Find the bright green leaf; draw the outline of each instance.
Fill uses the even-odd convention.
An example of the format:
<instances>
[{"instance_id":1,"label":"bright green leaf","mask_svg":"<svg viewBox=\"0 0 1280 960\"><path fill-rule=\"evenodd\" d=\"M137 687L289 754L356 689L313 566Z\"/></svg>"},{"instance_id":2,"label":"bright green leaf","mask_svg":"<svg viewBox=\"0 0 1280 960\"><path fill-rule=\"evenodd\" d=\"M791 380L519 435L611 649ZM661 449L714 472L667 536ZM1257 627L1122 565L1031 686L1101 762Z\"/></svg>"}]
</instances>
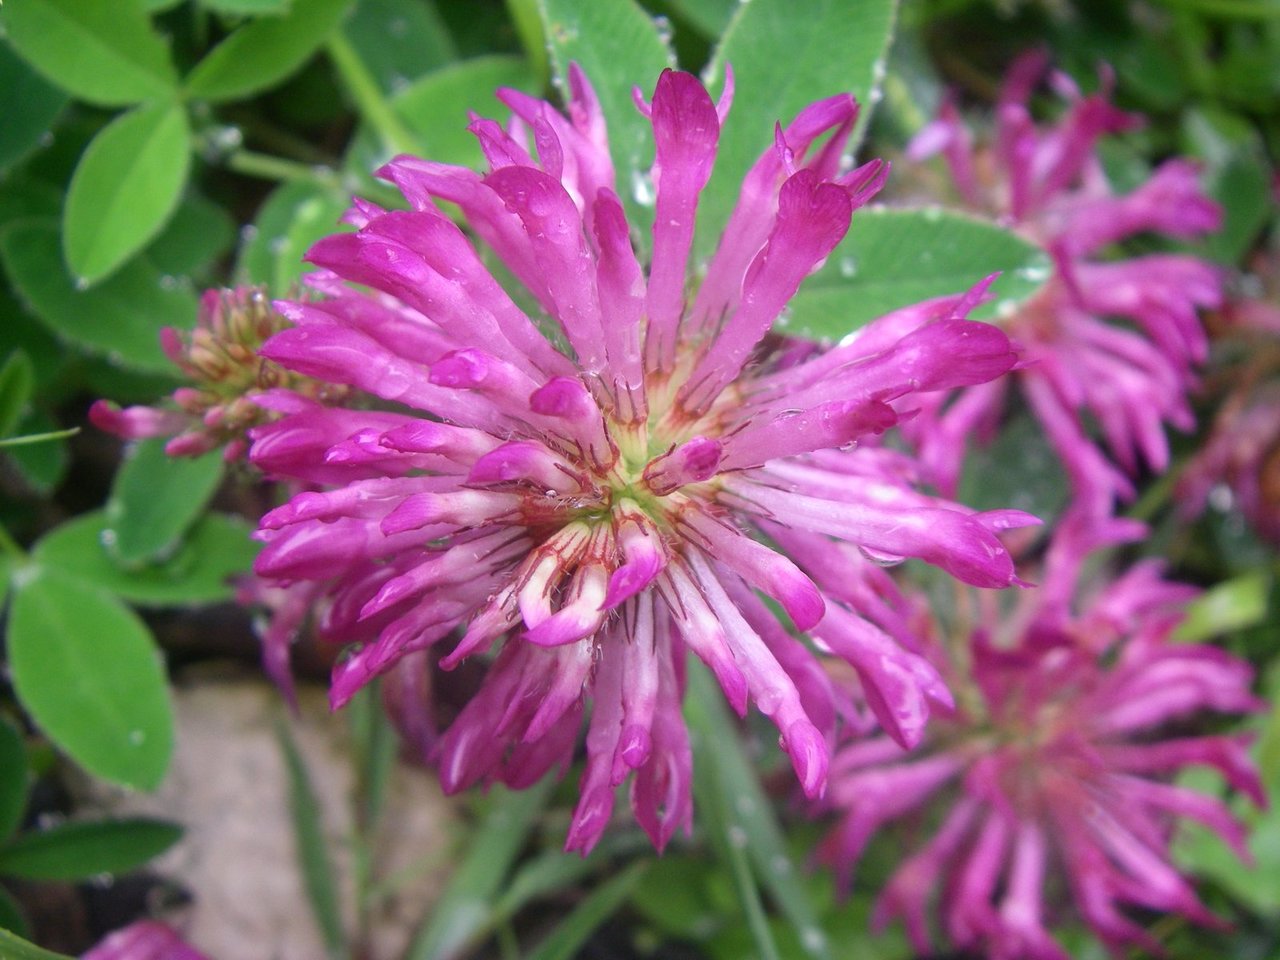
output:
<instances>
[{"instance_id":1,"label":"bright green leaf","mask_svg":"<svg viewBox=\"0 0 1280 960\"><path fill-rule=\"evenodd\" d=\"M105 510L107 544L114 559L127 568L165 559L179 544L184 534L204 509L222 479L224 466L220 449L198 457L170 457L165 454L165 439L158 438L139 442L132 446L115 478Z\"/></svg>"},{"instance_id":2,"label":"bright green leaf","mask_svg":"<svg viewBox=\"0 0 1280 960\"><path fill-rule=\"evenodd\" d=\"M0 13L0 21L17 51L52 82L85 102L103 106L121 106L167 95L177 81L166 42L154 32L139 0L24 0L7 4Z\"/></svg>"},{"instance_id":3,"label":"bright green leaf","mask_svg":"<svg viewBox=\"0 0 1280 960\"><path fill-rule=\"evenodd\" d=\"M648 246L648 227L653 217L652 185L647 176L653 160L652 126L637 110L631 94L636 85L649 97L662 70L675 64L673 52L652 19L632 0L601 0L588 4L565 0L538 0L552 61L553 70L562 91L567 89L568 64L575 61L584 71L596 93L608 125L609 143L621 195L632 225L641 229L634 237L643 248Z\"/></svg>"},{"instance_id":4,"label":"bright green leaf","mask_svg":"<svg viewBox=\"0 0 1280 960\"><path fill-rule=\"evenodd\" d=\"M358 0L352 14L342 27L343 33L371 72L384 94L394 94L423 75L442 67L457 58L457 50L445 23L433 5L416 0Z\"/></svg>"},{"instance_id":5,"label":"bright green leaf","mask_svg":"<svg viewBox=\"0 0 1280 960\"><path fill-rule=\"evenodd\" d=\"M1196 643L1262 623L1267 614L1271 582L1265 571L1255 571L1215 585L1187 606L1186 616L1171 638L1181 642Z\"/></svg>"},{"instance_id":6,"label":"bright green leaf","mask_svg":"<svg viewBox=\"0 0 1280 960\"><path fill-rule=\"evenodd\" d=\"M45 567L57 569L139 605L161 607L211 603L229 599L233 592L229 579L248 572L258 549L249 536L250 526L238 518L217 514L208 514L196 523L178 551L165 564L130 570L123 569L111 559L104 544L105 520L102 511L83 514L50 531L33 547L33 557Z\"/></svg>"},{"instance_id":7,"label":"bright green leaf","mask_svg":"<svg viewBox=\"0 0 1280 960\"><path fill-rule=\"evenodd\" d=\"M120 115L94 138L78 164L70 184L64 214L64 246L68 265L83 284L95 283L111 273L157 235L173 213L188 174L190 155L190 133L184 108L176 103L155 103Z\"/></svg>"},{"instance_id":8,"label":"bright green leaf","mask_svg":"<svg viewBox=\"0 0 1280 960\"><path fill-rule=\"evenodd\" d=\"M11 836L21 823L27 802L29 778L26 750L22 734L7 718L0 718L0 842Z\"/></svg>"},{"instance_id":9,"label":"bright green leaf","mask_svg":"<svg viewBox=\"0 0 1280 960\"><path fill-rule=\"evenodd\" d=\"M46 950L28 942L8 930L0 929L0 956L7 960L76 960L66 955Z\"/></svg>"},{"instance_id":10,"label":"bright green leaf","mask_svg":"<svg viewBox=\"0 0 1280 960\"><path fill-rule=\"evenodd\" d=\"M52 125L70 98L65 92L45 81L17 56L9 46L0 44L0 171L5 170L37 148L50 134Z\"/></svg>"},{"instance_id":11,"label":"bright green leaf","mask_svg":"<svg viewBox=\"0 0 1280 960\"><path fill-rule=\"evenodd\" d=\"M10 666L17 697L45 735L93 775L130 787L154 790L166 773L173 746L173 719L161 656L149 632L137 615L103 590L39 564L19 572L15 580L8 634Z\"/></svg>"},{"instance_id":12,"label":"bright green leaf","mask_svg":"<svg viewBox=\"0 0 1280 960\"><path fill-rule=\"evenodd\" d=\"M700 202L697 249L703 257L713 249L737 200L744 175L766 148L772 149L775 123L787 124L809 103L844 92L852 93L862 106L861 129L880 94L896 12L896 0L860 0L856 4L837 0L754 0L740 6L704 75L713 94L723 85L725 63L731 64L735 77L734 106L721 134L715 169ZM856 134L849 148L852 153L860 137Z\"/></svg>"},{"instance_id":13,"label":"bright green leaf","mask_svg":"<svg viewBox=\"0 0 1280 960\"><path fill-rule=\"evenodd\" d=\"M855 213L849 233L819 272L805 281L791 304L792 315L785 321L788 334L836 341L889 311L933 297L962 293L991 273L1003 272L991 290L996 300L973 313L980 318L1007 312L1038 289L1050 275L1051 266L1046 254L1034 244L987 221L938 209L895 209L871 206Z\"/></svg>"},{"instance_id":14,"label":"bright green leaf","mask_svg":"<svg viewBox=\"0 0 1280 960\"><path fill-rule=\"evenodd\" d=\"M159 345L159 332L163 326L192 327L197 313L197 298L190 289L162 274L140 258L132 261L110 278L90 290L78 290L63 265L57 226L49 221L18 222L0 233L0 255L15 289L31 309L53 332L88 351L104 355L119 366L147 372L172 373L174 368Z\"/></svg>"},{"instance_id":15,"label":"bright green leaf","mask_svg":"<svg viewBox=\"0 0 1280 960\"><path fill-rule=\"evenodd\" d=\"M123 874L141 866L165 851L180 839L183 832L180 826L164 821L145 819L127 819L68 823L43 830L24 833L0 850L0 873L32 880L80 880L103 874Z\"/></svg>"},{"instance_id":16,"label":"bright green leaf","mask_svg":"<svg viewBox=\"0 0 1280 960\"><path fill-rule=\"evenodd\" d=\"M14 350L6 359L0 369L0 438L13 437L15 429L20 421L29 402L35 385L33 366L30 359L23 350Z\"/></svg>"},{"instance_id":17,"label":"bright green leaf","mask_svg":"<svg viewBox=\"0 0 1280 960\"><path fill-rule=\"evenodd\" d=\"M201 60L186 79L187 93L194 98L215 101L241 99L276 85L302 67L317 51L328 35L339 23L351 0L294 0L292 8L286 16L256 19L237 29Z\"/></svg>"}]
</instances>

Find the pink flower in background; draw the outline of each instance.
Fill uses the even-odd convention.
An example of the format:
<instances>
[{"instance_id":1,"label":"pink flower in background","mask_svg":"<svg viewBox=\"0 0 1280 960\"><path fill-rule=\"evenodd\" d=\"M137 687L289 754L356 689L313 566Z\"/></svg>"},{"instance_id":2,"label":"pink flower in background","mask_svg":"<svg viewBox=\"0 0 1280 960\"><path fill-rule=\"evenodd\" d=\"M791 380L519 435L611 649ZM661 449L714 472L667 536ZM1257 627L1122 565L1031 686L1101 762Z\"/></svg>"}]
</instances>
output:
<instances>
[{"instance_id":1,"label":"pink flower in background","mask_svg":"<svg viewBox=\"0 0 1280 960\"><path fill-rule=\"evenodd\" d=\"M112 933L82 956L82 960L206 960L205 956L185 942L172 928L161 922L150 920L138 921Z\"/></svg>"},{"instance_id":2,"label":"pink flower in background","mask_svg":"<svg viewBox=\"0 0 1280 960\"><path fill-rule=\"evenodd\" d=\"M1219 375L1208 378L1207 392L1222 398L1207 442L1190 461L1175 490L1182 513L1189 517L1201 513L1211 504L1216 510L1238 510L1260 536L1280 546L1280 260L1273 256L1258 263L1260 279L1270 288L1265 299L1242 298L1230 301L1217 317L1214 334L1223 362Z\"/></svg>"},{"instance_id":3,"label":"pink flower in background","mask_svg":"<svg viewBox=\"0 0 1280 960\"><path fill-rule=\"evenodd\" d=\"M756 592L772 597L802 631L816 626L833 607L791 558L754 536L767 524L890 558L923 557L971 583L995 588L1015 582L1012 564L994 531L1030 521L1012 510L980 515L893 484L859 485L847 447L898 422L893 402L911 393L986 382L1015 363L1007 337L995 327L962 319L970 297L911 332L877 335L801 363L768 330L802 281L846 235L852 213L879 189L887 171L880 161L840 173L840 157L857 115L851 97L836 96L807 107L746 175L737 207L700 283L689 261L699 195L710 174L729 96L716 105L694 76L665 71L644 111L655 131L655 223L648 269L638 261L614 179L602 114L585 76L573 70L567 116L515 90L498 93L516 115L508 128L483 118L471 124L492 169L486 174L402 155L381 171L404 193L412 209L387 211L359 199L348 218L358 231L322 239L307 257L323 270L309 281L323 299L277 304L294 326L273 337L262 353L287 370L365 392L386 402L377 412L328 408L282 390L261 399L284 417L255 430L251 459L265 473L333 487L299 495L262 519L259 574L279 582L323 582L328 598L321 634L361 645L334 673L335 706L402 658L452 637L443 667L495 650L484 684L433 748L447 791L497 779L519 788L570 762L590 697L585 766L567 847L587 851L598 841L612 812L616 787L630 776L634 814L659 848L690 819L690 746L681 713L687 650L707 664L739 714L752 702L773 720L806 793L823 792L835 714L813 654L782 625ZM538 307L529 315L497 282L466 235L436 205L451 201ZM864 649L854 614L844 611L829 646L863 667L893 651ZM896 676L878 697L891 706L910 692Z\"/></svg>"},{"instance_id":4,"label":"pink flower in background","mask_svg":"<svg viewBox=\"0 0 1280 960\"><path fill-rule=\"evenodd\" d=\"M1078 500L1093 516L1109 513L1115 498L1131 498L1131 479L1144 465L1157 472L1169 466L1165 423L1186 431L1194 425L1186 395L1195 382L1194 369L1207 358L1207 341L1196 311L1221 302L1221 278L1213 265L1191 256L1166 253L1116 257L1112 246L1144 233L1180 238L1197 237L1220 227L1221 210L1201 192L1193 165L1179 158L1164 162L1135 190L1117 195L1101 169L1096 147L1103 136L1135 127L1138 118L1115 109L1104 92L1084 97L1064 75L1052 74L1053 87L1071 106L1055 125L1036 126L1028 104L1047 65L1043 54L1024 55L1010 70L996 112L993 144L978 149L951 103L915 139L908 154L916 160L941 152L964 202L1044 245L1056 267L1042 290L1002 323L1024 350L1024 363L1013 378L963 391L944 406L941 397L909 429L942 488L955 489L966 439L972 432L991 436L1005 406L1007 392L1015 382L1070 473Z\"/></svg>"},{"instance_id":5,"label":"pink flower in background","mask_svg":"<svg viewBox=\"0 0 1280 960\"><path fill-rule=\"evenodd\" d=\"M1092 548L1143 535L1141 525L1115 520L1105 528L1060 530L1046 563L1043 589L1020 595L1021 608L1010 613L989 602L976 616L970 633L953 638L953 671L944 671L960 704L953 717L934 722L923 744L907 754L887 736L854 743L833 757L827 803L840 817L823 853L848 880L870 836L898 819L919 820L926 808L942 809L935 831L902 861L878 899L878 923L901 916L917 949L929 952L932 914L950 943L998 960L1069 960L1048 929L1060 919L1049 911L1059 879L1067 885L1079 916L1111 947L1159 948L1127 908L1176 912L1202 924L1216 921L1170 861L1169 842L1174 822L1183 818L1203 823L1246 858L1243 829L1220 800L1170 782L1181 769L1198 764L1218 769L1232 786L1263 804L1262 787L1240 736L1178 734L1171 728L1203 711L1238 713L1262 706L1250 693L1251 671L1246 663L1217 648L1167 642L1192 589L1162 581L1157 565L1141 565L1083 600L1075 600L1081 563Z\"/></svg>"},{"instance_id":6,"label":"pink flower in background","mask_svg":"<svg viewBox=\"0 0 1280 960\"><path fill-rule=\"evenodd\" d=\"M90 408L90 419L97 427L127 439L172 437L165 449L170 456L197 456L222 446L225 460L236 461L247 451L247 429L269 418L269 412L254 401L258 392L284 385L299 394L330 402L342 399L348 391L329 385L321 385L285 371L259 354L258 347L287 324L271 306L263 290L251 287L206 291L202 297L196 328L189 332L165 327L160 338L165 351L190 384L175 390L170 407L132 406L124 409L101 399Z\"/></svg>"}]
</instances>

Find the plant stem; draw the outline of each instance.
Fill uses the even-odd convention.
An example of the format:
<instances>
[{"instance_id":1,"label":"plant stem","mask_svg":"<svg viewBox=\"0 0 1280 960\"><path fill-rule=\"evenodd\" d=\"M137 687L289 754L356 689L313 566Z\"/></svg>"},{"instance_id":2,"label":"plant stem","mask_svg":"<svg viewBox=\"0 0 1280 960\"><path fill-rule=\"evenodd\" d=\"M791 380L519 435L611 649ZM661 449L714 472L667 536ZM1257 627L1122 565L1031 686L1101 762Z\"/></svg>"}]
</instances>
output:
<instances>
[{"instance_id":1,"label":"plant stem","mask_svg":"<svg viewBox=\"0 0 1280 960\"><path fill-rule=\"evenodd\" d=\"M343 184L340 175L331 168L306 164L295 161L246 150L238 150L229 155L226 162L229 169L248 176L275 181L309 183L325 189L338 189Z\"/></svg>"},{"instance_id":2,"label":"plant stem","mask_svg":"<svg viewBox=\"0 0 1280 960\"><path fill-rule=\"evenodd\" d=\"M327 42L326 48L348 92L354 101L360 116L376 130L386 150L393 154L421 152L418 139L395 111L355 49L340 31L334 31Z\"/></svg>"}]
</instances>

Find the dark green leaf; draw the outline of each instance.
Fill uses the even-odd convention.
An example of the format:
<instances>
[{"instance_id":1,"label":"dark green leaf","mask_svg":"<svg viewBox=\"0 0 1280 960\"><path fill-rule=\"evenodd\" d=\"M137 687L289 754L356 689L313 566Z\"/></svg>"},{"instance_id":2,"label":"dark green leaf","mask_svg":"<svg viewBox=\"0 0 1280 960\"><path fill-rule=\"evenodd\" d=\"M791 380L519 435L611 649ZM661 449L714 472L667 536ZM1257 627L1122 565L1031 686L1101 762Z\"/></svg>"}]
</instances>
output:
<instances>
[{"instance_id":1,"label":"dark green leaf","mask_svg":"<svg viewBox=\"0 0 1280 960\"><path fill-rule=\"evenodd\" d=\"M15 580L8 636L10 667L18 698L43 732L91 774L130 787L153 790L165 776L173 746L173 719L161 657L146 626L132 611L102 590L41 564L20 570Z\"/></svg>"},{"instance_id":2,"label":"dark green leaf","mask_svg":"<svg viewBox=\"0 0 1280 960\"><path fill-rule=\"evenodd\" d=\"M286 726L282 722L277 725L277 735L286 764L289 788L289 806L300 867L308 900L325 943L328 956L334 960L346 955L337 887L324 830L321 810L302 756Z\"/></svg>"},{"instance_id":3,"label":"dark green leaf","mask_svg":"<svg viewBox=\"0 0 1280 960\"><path fill-rule=\"evenodd\" d=\"M836 341L889 311L933 297L961 293L988 275L1003 271L992 290L995 300L974 313L979 318L1010 312L1049 278L1051 267L1047 255L1035 245L991 223L964 215L937 209L892 209L872 206L856 212L848 235L817 274L807 279L792 302L792 314L786 329L789 334Z\"/></svg>"},{"instance_id":4,"label":"dark green leaf","mask_svg":"<svg viewBox=\"0 0 1280 960\"><path fill-rule=\"evenodd\" d=\"M27 354L19 349L9 354L4 363L0 368L0 439L12 436L30 400L35 385L33 365Z\"/></svg>"},{"instance_id":5,"label":"dark green leaf","mask_svg":"<svg viewBox=\"0 0 1280 960\"><path fill-rule=\"evenodd\" d=\"M288 13L294 0L198 0L201 6L218 13L236 16L281 16Z\"/></svg>"},{"instance_id":6,"label":"dark green leaf","mask_svg":"<svg viewBox=\"0 0 1280 960\"><path fill-rule=\"evenodd\" d=\"M8 719L0 718L0 841L8 839L20 825L27 803L29 773L25 746L23 736Z\"/></svg>"},{"instance_id":7,"label":"dark green leaf","mask_svg":"<svg viewBox=\"0 0 1280 960\"><path fill-rule=\"evenodd\" d=\"M143 440L130 448L127 458L116 475L105 510L109 551L117 562L128 568L167 558L179 544L184 534L202 512L221 481L224 466L220 450L216 450L199 457L169 457L164 453L165 439Z\"/></svg>"},{"instance_id":8,"label":"dark green leaf","mask_svg":"<svg viewBox=\"0 0 1280 960\"><path fill-rule=\"evenodd\" d=\"M52 125L69 99L66 93L45 81L18 58L8 45L0 45L0 172L5 170L37 148L50 134Z\"/></svg>"},{"instance_id":9,"label":"dark green leaf","mask_svg":"<svg viewBox=\"0 0 1280 960\"><path fill-rule=\"evenodd\" d=\"M0 956L7 960L76 960L66 955L46 950L28 942L7 930L0 929Z\"/></svg>"},{"instance_id":10,"label":"dark green leaf","mask_svg":"<svg viewBox=\"0 0 1280 960\"><path fill-rule=\"evenodd\" d=\"M544 806L553 783L550 777L535 786L518 792L495 787L488 794L488 812L474 831L463 858L452 875L425 924L418 932L406 955L406 960L448 960L459 957L463 948L477 932L485 927L495 897L501 889L515 860Z\"/></svg>"},{"instance_id":11,"label":"dark green leaf","mask_svg":"<svg viewBox=\"0 0 1280 960\"><path fill-rule=\"evenodd\" d=\"M312 244L323 237L348 227L337 223L337 219L349 207L349 200L343 195L305 183L290 183L279 188L271 195L258 214L252 238L242 250L237 272L245 282L267 285L274 295L285 295L309 267L301 258Z\"/></svg>"},{"instance_id":12,"label":"dark green leaf","mask_svg":"<svg viewBox=\"0 0 1280 960\"><path fill-rule=\"evenodd\" d=\"M232 248L236 235L236 225L229 213L222 207L198 195L188 194L178 206L168 224L161 233L148 247L145 254L148 260L164 274L176 276L193 274L205 268Z\"/></svg>"},{"instance_id":13,"label":"dark green leaf","mask_svg":"<svg viewBox=\"0 0 1280 960\"><path fill-rule=\"evenodd\" d=\"M121 106L167 95L177 81L166 43L153 30L139 0L23 0L4 6L0 20L17 51L51 81L86 102L103 106Z\"/></svg>"},{"instance_id":14,"label":"dark green leaf","mask_svg":"<svg viewBox=\"0 0 1280 960\"><path fill-rule=\"evenodd\" d=\"M141 866L165 851L180 839L183 832L180 826L169 822L145 819L68 823L43 830L24 833L0 850L0 874L35 880L71 880L86 879L102 874L122 874Z\"/></svg>"},{"instance_id":15,"label":"dark green leaf","mask_svg":"<svg viewBox=\"0 0 1280 960\"><path fill-rule=\"evenodd\" d=\"M28 925L21 907L9 892L0 886L0 929L4 930L21 937L28 936ZM0 946L5 942L0 939Z\"/></svg>"},{"instance_id":16,"label":"dark green leaf","mask_svg":"<svg viewBox=\"0 0 1280 960\"><path fill-rule=\"evenodd\" d=\"M196 319L197 301L194 292L137 258L108 279L90 290L78 290L63 266L56 224L45 221L17 223L0 233L0 256L16 290L29 307L54 333L91 352L102 354L119 366L157 373L172 373L174 368L159 345L159 332L163 326L190 328Z\"/></svg>"},{"instance_id":17,"label":"dark green leaf","mask_svg":"<svg viewBox=\"0 0 1280 960\"><path fill-rule=\"evenodd\" d=\"M645 861L633 863L597 887L574 908L528 956L528 960L572 960L596 929L605 922L623 905L648 866Z\"/></svg>"},{"instance_id":18,"label":"dark green leaf","mask_svg":"<svg viewBox=\"0 0 1280 960\"><path fill-rule=\"evenodd\" d=\"M774 124L788 124L801 109L814 101L850 91L863 107L860 123L863 127L880 94L896 11L896 0L862 0L853 4L837 0L756 0L740 6L704 75L713 93L722 88L726 61L735 73L734 107L721 134L715 169L700 204L697 251L703 257L713 249L738 197L743 176L766 148L772 149Z\"/></svg>"},{"instance_id":19,"label":"dark green leaf","mask_svg":"<svg viewBox=\"0 0 1280 960\"><path fill-rule=\"evenodd\" d=\"M250 528L242 519L211 513L197 522L177 553L166 564L125 571L111 559L104 544L105 515L100 511L83 514L49 532L33 547L33 557L45 567L58 569L139 605L159 607L212 603L231 598L233 591L229 579L248 572L258 548L249 538Z\"/></svg>"},{"instance_id":20,"label":"dark green leaf","mask_svg":"<svg viewBox=\"0 0 1280 960\"><path fill-rule=\"evenodd\" d=\"M1070 489L1060 458L1050 445L1043 429L1032 416L1018 415L1002 425L995 438L988 443L975 437L965 458L957 499L967 506L977 510L1017 509L1030 513L1050 526L1069 501Z\"/></svg>"},{"instance_id":21,"label":"dark green leaf","mask_svg":"<svg viewBox=\"0 0 1280 960\"><path fill-rule=\"evenodd\" d=\"M64 214L64 246L68 265L83 285L94 283L109 275L159 233L173 212L187 177L190 158L190 133L184 108L176 103L155 103L120 115L94 138L78 164L70 184Z\"/></svg>"},{"instance_id":22,"label":"dark green leaf","mask_svg":"<svg viewBox=\"0 0 1280 960\"><path fill-rule=\"evenodd\" d=\"M187 93L195 98L213 101L240 99L277 85L304 65L317 51L331 31L336 27L352 0L295 0L288 15L253 20L232 33L198 63L186 80Z\"/></svg>"},{"instance_id":23,"label":"dark green leaf","mask_svg":"<svg viewBox=\"0 0 1280 960\"><path fill-rule=\"evenodd\" d=\"M664 6L684 20L709 39L718 39L728 26L735 12L741 4L741 0L664 0Z\"/></svg>"},{"instance_id":24,"label":"dark green leaf","mask_svg":"<svg viewBox=\"0 0 1280 960\"><path fill-rule=\"evenodd\" d=\"M595 89L608 125L609 143L622 199L632 226L640 228L634 237L644 248L648 245L648 229L653 217L653 191L648 176L653 157L652 126L636 109L631 92L638 85L647 97L652 95L660 71L674 64L674 55L655 22L632 0L597 0L589 5L568 0L538 0L552 61L553 72L562 91L567 90L567 71L570 61L579 64Z\"/></svg>"},{"instance_id":25,"label":"dark green leaf","mask_svg":"<svg viewBox=\"0 0 1280 960\"><path fill-rule=\"evenodd\" d=\"M38 494L47 495L61 482L68 467L69 457L67 445L64 440L50 440L45 442L8 447L3 452L16 466L27 484ZM46 434L57 430L58 425L44 410L36 409L21 421L16 431L18 435Z\"/></svg>"},{"instance_id":26,"label":"dark green leaf","mask_svg":"<svg viewBox=\"0 0 1280 960\"><path fill-rule=\"evenodd\" d=\"M351 16L343 26L343 32L370 70L384 94L396 94L417 78L456 59L457 51L445 24L433 5L415 0L358 0Z\"/></svg>"}]
</instances>

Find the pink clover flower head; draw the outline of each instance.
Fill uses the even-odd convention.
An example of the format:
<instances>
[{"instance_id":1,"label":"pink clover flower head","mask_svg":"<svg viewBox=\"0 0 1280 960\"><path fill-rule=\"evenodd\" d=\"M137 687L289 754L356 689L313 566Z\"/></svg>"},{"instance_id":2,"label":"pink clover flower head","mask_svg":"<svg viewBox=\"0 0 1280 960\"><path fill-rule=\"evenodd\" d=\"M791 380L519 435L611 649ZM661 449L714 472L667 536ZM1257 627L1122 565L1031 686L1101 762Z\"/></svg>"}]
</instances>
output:
<instances>
[{"instance_id":1,"label":"pink clover flower head","mask_svg":"<svg viewBox=\"0 0 1280 960\"><path fill-rule=\"evenodd\" d=\"M112 933L82 956L82 960L207 960L206 956L184 941L178 933L166 924L152 920L140 920Z\"/></svg>"},{"instance_id":2,"label":"pink clover flower head","mask_svg":"<svg viewBox=\"0 0 1280 960\"><path fill-rule=\"evenodd\" d=\"M453 636L443 668L494 649L483 685L433 747L446 791L496 779L519 788L569 764L590 701L585 770L566 846L587 852L606 829L618 786L629 779L633 812L659 849L690 820L691 750L681 711L687 651L706 663L740 715L752 701L775 722L805 792L822 793L837 709L812 652L779 623L759 595L773 597L800 630L819 624L831 606L794 560L755 537L765 523L812 532L888 556L921 556L985 587L1014 583L1012 561L985 520L951 503L886 502L860 492L836 460L815 459L813 451L845 449L899 421L894 402L913 392L988 380L1016 362L1008 340L997 328L945 312L911 334L798 362L769 328L794 292L846 234L853 211L877 191L887 171L879 161L842 173L838 161L857 114L851 97L835 96L807 107L750 170L728 228L700 283L690 284L690 252L699 195L710 174L728 97L716 104L691 74L665 71L643 110L654 130L655 223L648 267L638 261L614 179L601 111L588 80L574 68L567 114L514 90L497 94L516 116L507 127L480 118L471 124L490 163L488 174L402 155L380 172L400 188L412 209L389 212L359 200L347 218L359 229L322 240L309 253L323 299L277 304L293 325L266 344L263 354L290 370L357 389L387 402L387 410L360 413L273 395L291 413L255 430L251 460L266 473L325 484L329 491L302 493L262 519L258 573L280 581L324 581L331 599L321 632L361 646L335 672L331 695L335 707L402 658ZM530 315L499 285L466 235L436 205L451 202L537 305ZM776 470L779 463L806 465L801 478Z\"/></svg>"},{"instance_id":3,"label":"pink clover flower head","mask_svg":"<svg viewBox=\"0 0 1280 960\"><path fill-rule=\"evenodd\" d=\"M1251 668L1219 648L1167 642L1190 591L1141 567L1111 582L1072 610L1059 601L1076 590L1081 561L1089 550L1139 533L1117 520L1109 531L1074 529L1055 542L1044 573L1044 597L1024 593L1031 616L1013 617L1017 632L1006 646L996 646L1010 619L993 609L959 645L972 659L969 684L950 676L959 706L953 717L933 723L923 743L906 754L888 737L865 739L834 755L826 802L840 817L822 852L848 880L870 836L894 821L940 808L937 830L901 862L878 899L877 924L901 917L916 948L929 953L934 924L954 946L1000 960L1068 960L1069 954L1052 938L1049 888L1064 882L1080 917L1111 948L1160 949L1129 908L1179 913L1198 923L1218 923L1171 862L1170 839L1175 821L1189 818L1220 834L1245 861L1244 829L1221 800L1170 782L1185 767L1200 765L1218 769L1230 785L1263 805L1262 787L1241 736L1174 734L1170 728L1203 711L1234 714L1263 706L1250 692Z\"/></svg>"},{"instance_id":4,"label":"pink clover flower head","mask_svg":"<svg viewBox=\"0 0 1280 960\"><path fill-rule=\"evenodd\" d=\"M1219 315L1214 342L1221 341L1222 355L1229 360L1219 376L1210 376L1206 384L1209 393L1220 396L1213 388L1226 383L1208 439L1179 479L1176 494L1182 514L1194 517L1209 507L1222 511L1239 510L1261 537L1280 546L1280 261L1273 257L1261 263L1260 278L1268 289L1265 298L1241 298L1230 301Z\"/></svg>"},{"instance_id":5,"label":"pink clover flower head","mask_svg":"<svg viewBox=\"0 0 1280 960\"><path fill-rule=\"evenodd\" d=\"M288 324L272 307L263 289L252 287L207 290L201 298L196 327L191 332L165 327L160 337L166 353L189 383L174 391L169 404L160 407L134 406L123 409L107 400L98 400L89 411L90 420L99 428L127 439L172 437L165 449L170 456L196 456L221 447L228 463L240 459L248 449L247 430L272 415L254 402L258 392L283 385L300 394L338 401L346 391L312 382L286 371L260 355L257 348Z\"/></svg>"},{"instance_id":6,"label":"pink clover flower head","mask_svg":"<svg viewBox=\"0 0 1280 960\"><path fill-rule=\"evenodd\" d=\"M1047 69L1046 58L1038 52L1022 56L1009 71L996 111L993 144L978 145L950 102L917 137L907 153L915 160L941 152L964 202L1010 226L1047 248L1056 266L1039 293L1001 323L1026 352L1015 380L1071 475L1078 497L1093 505L1095 514L1109 513L1114 499L1132 497L1131 477L1144 465L1159 472L1170 462L1164 424L1188 431L1194 424L1186 396L1195 383L1194 369L1207 358L1207 340L1196 310L1218 306L1222 299L1220 271L1202 259L1180 254L1115 255L1114 245L1145 233L1188 239L1219 229L1222 211L1202 192L1194 165L1176 157L1160 165L1147 181L1125 195L1112 191L1095 152L1102 137L1136 127L1139 118L1116 109L1109 100L1110 75L1104 72L1102 91L1085 97L1065 75L1051 74L1052 87L1069 102L1067 112L1053 125L1036 125L1029 108L1030 96ZM955 489L968 434L991 434L1004 406L1008 387L1004 383L967 390L946 405L940 396L909 429L942 489ZM1085 422L1095 420L1101 438L1095 440Z\"/></svg>"}]
</instances>

